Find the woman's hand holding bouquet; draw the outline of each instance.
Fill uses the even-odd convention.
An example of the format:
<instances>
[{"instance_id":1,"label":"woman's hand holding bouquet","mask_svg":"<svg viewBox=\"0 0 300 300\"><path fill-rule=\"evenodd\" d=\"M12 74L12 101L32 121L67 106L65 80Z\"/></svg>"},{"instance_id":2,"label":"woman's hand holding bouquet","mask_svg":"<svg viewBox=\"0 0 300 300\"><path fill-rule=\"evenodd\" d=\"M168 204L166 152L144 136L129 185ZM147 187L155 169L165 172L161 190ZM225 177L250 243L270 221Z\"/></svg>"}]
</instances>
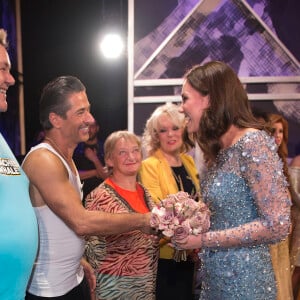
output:
<instances>
[{"instance_id":1,"label":"woman's hand holding bouquet","mask_svg":"<svg viewBox=\"0 0 300 300\"><path fill-rule=\"evenodd\" d=\"M167 198L162 200L160 204L152 209L152 214L150 222L151 226L162 233L166 237L171 239L176 246L176 242L183 242L190 235L197 235L207 231L210 226L210 211L206 204L201 201L197 202L186 192L178 192L178 193L169 195ZM175 247L174 259L177 261L186 260L186 251L179 251Z\"/></svg>"}]
</instances>

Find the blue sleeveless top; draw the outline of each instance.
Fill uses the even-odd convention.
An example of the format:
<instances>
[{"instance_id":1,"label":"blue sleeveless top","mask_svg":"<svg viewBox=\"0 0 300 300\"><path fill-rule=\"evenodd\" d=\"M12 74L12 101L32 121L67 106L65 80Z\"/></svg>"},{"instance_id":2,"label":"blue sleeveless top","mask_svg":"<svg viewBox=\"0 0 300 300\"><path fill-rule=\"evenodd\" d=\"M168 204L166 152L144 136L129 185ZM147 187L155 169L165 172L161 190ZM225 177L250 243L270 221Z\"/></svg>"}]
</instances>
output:
<instances>
[{"instance_id":1,"label":"blue sleeveless top","mask_svg":"<svg viewBox=\"0 0 300 300\"><path fill-rule=\"evenodd\" d=\"M30 276L37 251L38 239L38 229L36 217L30 201L29 192L29 181L17 161L1 134L0 135L0 299L11 300L24 300L26 289Z\"/></svg>"}]
</instances>

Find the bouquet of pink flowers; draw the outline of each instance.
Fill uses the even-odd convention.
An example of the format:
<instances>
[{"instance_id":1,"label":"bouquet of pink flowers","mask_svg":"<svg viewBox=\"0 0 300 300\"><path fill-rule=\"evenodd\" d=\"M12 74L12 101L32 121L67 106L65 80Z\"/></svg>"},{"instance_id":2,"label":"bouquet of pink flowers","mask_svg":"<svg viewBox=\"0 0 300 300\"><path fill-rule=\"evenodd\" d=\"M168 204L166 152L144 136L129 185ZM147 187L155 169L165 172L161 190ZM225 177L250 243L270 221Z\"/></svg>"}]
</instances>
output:
<instances>
[{"instance_id":1,"label":"bouquet of pink flowers","mask_svg":"<svg viewBox=\"0 0 300 300\"><path fill-rule=\"evenodd\" d=\"M151 226L161 232L163 235L176 241L184 239L190 234L194 234L196 235L208 231L210 224L210 211L207 205L203 201L196 202L188 193L180 191L178 193L169 195L169 196L161 201L160 204L152 209L152 216L150 222ZM186 251L175 251L174 257L175 261L186 260Z\"/></svg>"}]
</instances>

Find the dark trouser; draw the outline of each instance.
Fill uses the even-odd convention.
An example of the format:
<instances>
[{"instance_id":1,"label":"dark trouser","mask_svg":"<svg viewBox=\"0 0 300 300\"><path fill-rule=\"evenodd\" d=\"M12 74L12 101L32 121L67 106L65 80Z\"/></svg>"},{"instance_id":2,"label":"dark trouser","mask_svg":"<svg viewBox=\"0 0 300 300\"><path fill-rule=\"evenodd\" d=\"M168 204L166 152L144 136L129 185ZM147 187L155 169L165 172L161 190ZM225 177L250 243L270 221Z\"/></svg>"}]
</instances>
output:
<instances>
[{"instance_id":1,"label":"dark trouser","mask_svg":"<svg viewBox=\"0 0 300 300\"><path fill-rule=\"evenodd\" d=\"M156 287L156 299L159 300L175 299L178 300L189 300L193 299L193 290L194 268L194 263L191 261L185 261L177 262L172 259L159 259L158 265L158 269Z\"/></svg>"},{"instance_id":2,"label":"dark trouser","mask_svg":"<svg viewBox=\"0 0 300 300\"><path fill-rule=\"evenodd\" d=\"M27 292L26 291L26 295L25 300L73 300L90 300L90 294L89 287L85 277L81 283L66 294L61 296L55 297L42 297L33 295Z\"/></svg>"}]
</instances>

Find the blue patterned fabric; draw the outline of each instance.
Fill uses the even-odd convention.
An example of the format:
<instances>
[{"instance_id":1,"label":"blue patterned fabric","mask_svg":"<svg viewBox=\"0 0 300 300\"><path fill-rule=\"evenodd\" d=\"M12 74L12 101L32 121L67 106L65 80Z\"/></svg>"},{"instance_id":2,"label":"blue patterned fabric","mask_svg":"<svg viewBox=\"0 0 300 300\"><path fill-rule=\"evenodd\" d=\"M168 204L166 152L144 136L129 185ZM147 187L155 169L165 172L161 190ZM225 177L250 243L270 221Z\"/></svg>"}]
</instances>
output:
<instances>
[{"instance_id":1,"label":"blue patterned fabric","mask_svg":"<svg viewBox=\"0 0 300 300\"><path fill-rule=\"evenodd\" d=\"M286 192L286 182L282 173L282 164L276 152L276 147L273 141L265 132L255 131L247 133L234 145L220 152L215 163L209 171L202 184L203 199L208 204L212 212L211 217L211 226L210 231L215 232L215 248L203 248L200 255L203 265L204 272L203 281L203 288L200 299L221 300L276 300L276 285L268 245L281 239L286 235L286 226L289 222L289 214L290 202ZM233 239L238 240L238 245L222 246L227 241Z\"/></svg>"}]
</instances>

